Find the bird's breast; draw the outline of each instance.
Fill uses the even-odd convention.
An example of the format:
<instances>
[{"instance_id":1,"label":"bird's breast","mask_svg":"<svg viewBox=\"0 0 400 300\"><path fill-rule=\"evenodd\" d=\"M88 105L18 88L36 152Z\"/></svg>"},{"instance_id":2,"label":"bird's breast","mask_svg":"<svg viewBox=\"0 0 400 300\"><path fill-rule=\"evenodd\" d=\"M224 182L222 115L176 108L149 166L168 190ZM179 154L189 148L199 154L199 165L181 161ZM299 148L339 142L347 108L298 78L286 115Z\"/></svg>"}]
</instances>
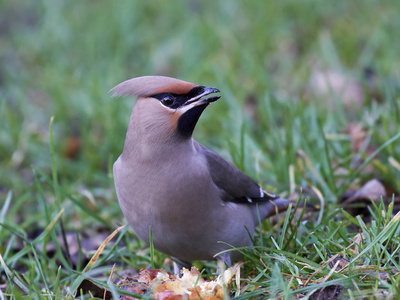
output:
<instances>
[{"instance_id":1,"label":"bird's breast","mask_svg":"<svg viewBox=\"0 0 400 300\"><path fill-rule=\"evenodd\" d=\"M227 203L221 200L221 191L213 182L208 169L207 161L200 156L192 158L189 156L184 159L172 159L167 157L162 160L144 163L130 160L129 164L120 157L114 165L114 177L116 189L121 208L127 220L137 235L142 239L149 243L149 230L151 226L155 248L160 251L185 260L204 259L211 259L214 254L222 250L225 246L217 241L223 241L232 245L243 246L251 243L246 227L252 233L254 229L252 217L247 206Z\"/></svg>"},{"instance_id":2,"label":"bird's breast","mask_svg":"<svg viewBox=\"0 0 400 300\"><path fill-rule=\"evenodd\" d=\"M210 210L210 206L217 204L220 200L220 191L213 183L208 171L207 163L199 158L173 159L169 157L146 162L134 161L126 162L120 157L114 165L114 174L115 184L119 201L124 214L134 229L143 226L147 227L153 224L163 224L167 227L172 223L176 225L187 223L189 219L195 221L196 217Z\"/></svg>"}]
</instances>

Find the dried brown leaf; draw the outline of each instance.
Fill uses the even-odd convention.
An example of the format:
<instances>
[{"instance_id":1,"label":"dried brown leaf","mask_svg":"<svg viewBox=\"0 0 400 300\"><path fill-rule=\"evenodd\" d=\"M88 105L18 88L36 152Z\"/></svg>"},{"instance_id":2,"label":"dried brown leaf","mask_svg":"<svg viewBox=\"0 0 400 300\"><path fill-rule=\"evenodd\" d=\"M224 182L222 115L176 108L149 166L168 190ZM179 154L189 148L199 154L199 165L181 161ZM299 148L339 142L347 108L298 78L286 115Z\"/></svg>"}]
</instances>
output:
<instances>
[{"instance_id":1,"label":"dried brown leaf","mask_svg":"<svg viewBox=\"0 0 400 300\"><path fill-rule=\"evenodd\" d=\"M139 274L138 274L132 278L127 278L117 283L122 289L139 294L145 294L150 288L153 293L151 297L161 300L174 300L179 299L198 300L196 299L211 300L224 299L224 285L229 285L231 282L234 275L237 274L240 268L240 264L237 264L232 267L227 269L223 274L213 281L207 281L202 278L199 271L193 267L190 271L184 268L181 277L172 274L161 269L154 270L146 269L142 269ZM130 297L122 297L123 300L130 300Z\"/></svg>"},{"instance_id":2,"label":"dried brown leaf","mask_svg":"<svg viewBox=\"0 0 400 300\"><path fill-rule=\"evenodd\" d=\"M371 199L377 202L379 202L381 197L386 197L386 192L385 188L381 182L375 179L372 179L363 185L359 190L355 192L349 197L344 201L342 203L343 205L347 205L353 203L367 202L369 203Z\"/></svg>"},{"instance_id":3,"label":"dried brown leaf","mask_svg":"<svg viewBox=\"0 0 400 300\"><path fill-rule=\"evenodd\" d=\"M339 285L332 285L319 289L316 291L311 295L310 295L308 299L313 300L332 300L341 299L342 291L343 287Z\"/></svg>"},{"instance_id":4,"label":"dried brown leaf","mask_svg":"<svg viewBox=\"0 0 400 300\"><path fill-rule=\"evenodd\" d=\"M352 152L360 152L365 142L365 139L367 135L367 131L364 129L362 124L360 123L351 122L347 125L346 132L350 137Z\"/></svg>"},{"instance_id":5,"label":"dried brown leaf","mask_svg":"<svg viewBox=\"0 0 400 300\"><path fill-rule=\"evenodd\" d=\"M326 250L329 258L333 258L330 262L329 264L331 268L333 268L337 271L338 271L344 268L349 264L349 260L348 260L343 257L338 255L336 257L332 255L331 254L327 248Z\"/></svg>"},{"instance_id":6,"label":"dried brown leaf","mask_svg":"<svg viewBox=\"0 0 400 300\"><path fill-rule=\"evenodd\" d=\"M310 79L309 89L315 96L322 97L328 100L331 107L335 107L335 96L341 101L344 108L351 108L363 105L364 97L363 87L360 81L340 71L331 69L325 70L314 68L313 72Z\"/></svg>"}]
</instances>

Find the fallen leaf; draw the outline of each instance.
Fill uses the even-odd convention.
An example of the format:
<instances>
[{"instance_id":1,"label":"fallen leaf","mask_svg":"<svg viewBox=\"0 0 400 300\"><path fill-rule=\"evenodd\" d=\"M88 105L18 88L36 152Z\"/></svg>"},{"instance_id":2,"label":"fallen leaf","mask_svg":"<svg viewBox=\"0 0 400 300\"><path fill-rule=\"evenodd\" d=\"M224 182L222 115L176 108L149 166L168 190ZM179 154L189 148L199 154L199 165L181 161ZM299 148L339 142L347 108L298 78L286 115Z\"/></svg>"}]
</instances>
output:
<instances>
[{"instance_id":1,"label":"fallen leaf","mask_svg":"<svg viewBox=\"0 0 400 300\"><path fill-rule=\"evenodd\" d=\"M372 179L363 185L361 188L348 198L342 202L343 205L355 202L363 201L367 200L369 203L371 198L373 200L379 202L381 197L386 197L386 192L385 188L381 182L376 179Z\"/></svg>"},{"instance_id":2,"label":"fallen leaf","mask_svg":"<svg viewBox=\"0 0 400 300\"><path fill-rule=\"evenodd\" d=\"M340 299L342 294L342 289L343 289L341 285L331 285L317 290L311 294L308 298L308 299L313 300L333 300Z\"/></svg>"},{"instance_id":3,"label":"fallen leaf","mask_svg":"<svg viewBox=\"0 0 400 300\"><path fill-rule=\"evenodd\" d=\"M133 293L137 294L142 295L148 292L149 289L148 284L143 283L134 278L125 278L117 283L117 285L120 289ZM120 295L120 299L123 300L127 300L138 299L133 297L124 295Z\"/></svg>"},{"instance_id":4,"label":"fallen leaf","mask_svg":"<svg viewBox=\"0 0 400 300\"><path fill-rule=\"evenodd\" d=\"M340 71L331 69L322 70L317 67L315 67L310 78L309 89L313 94L319 98L323 97L328 100L331 107L335 107L335 97L337 97L341 102L344 108L351 108L364 105L364 96L363 87L360 81Z\"/></svg>"},{"instance_id":5,"label":"fallen leaf","mask_svg":"<svg viewBox=\"0 0 400 300\"><path fill-rule=\"evenodd\" d=\"M366 139L367 132L363 127L362 123L349 122L347 126L345 132L349 135L351 143L352 152L360 152L365 142L365 137Z\"/></svg>"},{"instance_id":6,"label":"fallen leaf","mask_svg":"<svg viewBox=\"0 0 400 300\"><path fill-rule=\"evenodd\" d=\"M349 264L349 260L348 260L341 256L338 256L332 260L329 264L331 268L334 268L336 266L337 269L334 271L338 271L344 268ZM327 253L329 258L333 257L328 249L326 249Z\"/></svg>"},{"instance_id":7,"label":"fallen leaf","mask_svg":"<svg viewBox=\"0 0 400 300\"><path fill-rule=\"evenodd\" d=\"M77 158L81 148L81 145L80 138L76 136L70 136L65 139L65 142L64 149L63 153L65 157L71 159L75 159Z\"/></svg>"},{"instance_id":8,"label":"fallen leaf","mask_svg":"<svg viewBox=\"0 0 400 300\"><path fill-rule=\"evenodd\" d=\"M385 188L381 182L376 179L372 179L366 183L357 191L347 191L342 197L341 202L345 210L354 216L363 214L368 212L366 208L371 203L371 199L377 203L381 202L381 197L386 198L386 192Z\"/></svg>"},{"instance_id":9,"label":"fallen leaf","mask_svg":"<svg viewBox=\"0 0 400 300\"><path fill-rule=\"evenodd\" d=\"M350 250L353 245L354 247L353 251L357 256L359 253L359 245L361 245L365 240L364 233L358 233L353 237L351 241L352 241L351 245L349 247Z\"/></svg>"},{"instance_id":10,"label":"fallen leaf","mask_svg":"<svg viewBox=\"0 0 400 300\"><path fill-rule=\"evenodd\" d=\"M240 264L236 264L212 281L207 281L200 276L200 272L194 267L190 270L183 268L181 272L181 276L173 275L165 270L159 269L154 270L148 269L142 269L139 274L131 278L127 278L118 282L117 285L122 289L139 294L145 294L148 290L152 290L151 297L160 300L176 300L181 299L196 300L200 299L209 300L225 299L224 295L224 286L229 286L234 276L240 269ZM121 300L130 300L134 298L126 296L122 296Z\"/></svg>"},{"instance_id":11,"label":"fallen leaf","mask_svg":"<svg viewBox=\"0 0 400 300\"><path fill-rule=\"evenodd\" d=\"M364 128L362 124L354 122L349 122L346 128L345 133L350 137L352 153L355 154L351 162L351 169L356 169L360 167L365 161L364 156L370 157L376 150L376 146L370 144L369 142L370 138L368 134L368 131ZM376 167L371 163L364 168L363 173L372 173Z\"/></svg>"}]
</instances>

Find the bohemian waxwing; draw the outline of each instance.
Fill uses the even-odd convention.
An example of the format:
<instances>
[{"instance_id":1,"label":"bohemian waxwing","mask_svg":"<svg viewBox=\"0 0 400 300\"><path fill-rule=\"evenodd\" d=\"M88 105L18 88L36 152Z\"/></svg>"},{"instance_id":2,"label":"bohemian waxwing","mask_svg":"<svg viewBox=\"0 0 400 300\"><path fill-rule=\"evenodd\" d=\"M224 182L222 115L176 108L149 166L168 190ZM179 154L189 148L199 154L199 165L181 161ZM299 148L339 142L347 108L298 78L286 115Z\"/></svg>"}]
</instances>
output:
<instances>
[{"instance_id":1,"label":"bohemian waxwing","mask_svg":"<svg viewBox=\"0 0 400 300\"><path fill-rule=\"evenodd\" d=\"M285 206L290 202L264 190L254 181L228 161L199 143L192 138L192 133L199 118L205 108L211 103L218 100L220 96L205 97L221 91L215 88L209 88L172 78L160 76L145 76L128 80L111 89L113 96L137 96L129 122L123 152L113 166L115 186L120 206L126 218L138 237L149 243L149 235L151 227L154 248L173 257L174 261L181 265L188 264L195 260L213 260L218 252L235 247L247 246L252 244L251 238L258 223L273 211L276 206ZM227 252L216 258L223 260L229 265L241 257L239 252ZM179 270L175 263L174 267L175 273Z\"/></svg>"}]
</instances>

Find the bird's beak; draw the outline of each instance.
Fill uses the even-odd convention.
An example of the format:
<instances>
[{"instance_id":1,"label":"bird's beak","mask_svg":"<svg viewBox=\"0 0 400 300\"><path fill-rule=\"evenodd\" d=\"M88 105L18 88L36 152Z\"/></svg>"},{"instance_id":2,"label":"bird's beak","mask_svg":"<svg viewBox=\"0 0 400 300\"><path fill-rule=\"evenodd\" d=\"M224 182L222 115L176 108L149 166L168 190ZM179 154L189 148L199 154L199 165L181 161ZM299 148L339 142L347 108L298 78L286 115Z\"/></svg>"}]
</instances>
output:
<instances>
[{"instance_id":1,"label":"bird's beak","mask_svg":"<svg viewBox=\"0 0 400 300\"><path fill-rule=\"evenodd\" d=\"M191 108L200 105L209 104L209 103L217 101L220 97L221 96L217 96L205 98L202 98L207 95L220 92L218 89L214 88L203 87L202 91L199 94L192 98L187 100L183 105L184 106L189 106L186 108Z\"/></svg>"}]
</instances>

